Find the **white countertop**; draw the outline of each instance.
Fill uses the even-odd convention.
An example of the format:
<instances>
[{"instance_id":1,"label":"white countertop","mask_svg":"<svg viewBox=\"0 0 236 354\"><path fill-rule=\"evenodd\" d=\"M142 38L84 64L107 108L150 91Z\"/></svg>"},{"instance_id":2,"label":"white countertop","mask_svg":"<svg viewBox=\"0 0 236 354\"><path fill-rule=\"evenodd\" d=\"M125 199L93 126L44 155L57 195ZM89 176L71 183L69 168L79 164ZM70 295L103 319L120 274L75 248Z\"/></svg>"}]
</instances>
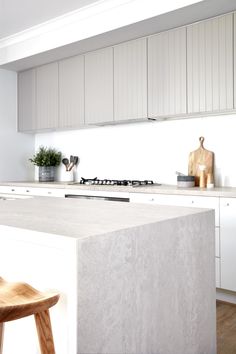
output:
<instances>
[{"instance_id":1,"label":"white countertop","mask_svg":"<svg viewBox=\"0 0 236 354\"><path fill-rule=\"evenodd\" d=\"M161 186L139 187L133 188L132 191L133 192L160 194L181 195L188 195L215 197L236 197L236 188L230 187L216 187L211 189L195 187L191 188L181 188L174 185L161 185Z\"/></svg>"},{"instance_id":2,"label":"white countertop","mask_svg":"<svg viewBox=\"0 0 236 354\"><path fill-rule=\"evenodd\" d=\"M167 185L139 187L125 186L112 186L106 185L100 186L75 184L71 184L67 182L53 182L45 183L32 181L26 182L16 182L0 182L0 186L11 186L26 187L43 188L64 189L73 191L74 190L80 190L116 192L135 193L165 194L182 195L193 195L215 197L236 197L236 187L218 187L211 189L195 187L191 188L180 188L174 185Z\"/></svg>"},{"instance_id":3,"label":"white countertop","mask_svg":"<svg viewBox=\"0 0 236 354\"><path fill-rule=\"evenodd\" d=\"M58 198L48 197L31 197L33 198L9 200L0 200L0 224L3 225L26 229L77 238L82 238L115 231L158 222L199 213L206 211L201 209L152 205L118 202Z\"/></svg>"}]
</instances>

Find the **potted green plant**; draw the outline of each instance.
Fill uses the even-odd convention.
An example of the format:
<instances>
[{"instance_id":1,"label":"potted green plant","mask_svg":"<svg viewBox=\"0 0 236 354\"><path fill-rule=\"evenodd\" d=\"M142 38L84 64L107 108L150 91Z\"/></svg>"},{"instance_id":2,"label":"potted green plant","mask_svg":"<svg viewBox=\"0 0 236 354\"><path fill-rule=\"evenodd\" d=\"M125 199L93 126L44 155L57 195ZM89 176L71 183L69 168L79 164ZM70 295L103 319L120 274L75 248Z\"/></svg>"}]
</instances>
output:
<instances>
[{"instance_id":1,"label":"potted green plant","mask_svg":"<svg viewBox=\"0 0 236 354\"><path fill-rule=\"evenodd\" d=\"M33 164L39 167L39 181L42 182L53 182L55 179L55 167L59 165L61 162L61 152L60 152L53 148L41 146L40 145L39 149L33 157L29 159Z\"/></svg>"}]
</instances>

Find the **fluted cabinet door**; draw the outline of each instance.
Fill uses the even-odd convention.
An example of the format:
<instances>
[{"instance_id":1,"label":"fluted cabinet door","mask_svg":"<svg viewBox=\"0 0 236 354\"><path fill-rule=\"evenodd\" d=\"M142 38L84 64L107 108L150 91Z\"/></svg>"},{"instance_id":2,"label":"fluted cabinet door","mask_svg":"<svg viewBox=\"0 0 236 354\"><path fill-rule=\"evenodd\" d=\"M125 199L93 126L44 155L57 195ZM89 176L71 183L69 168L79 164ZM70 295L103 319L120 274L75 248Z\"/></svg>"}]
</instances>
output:
<instances>
[{"instance_id":1,"label":"fluted cabinet door","mask_svg":"<svg viewBox=\"0 0 236 354\"><path fill-rule=\"evenodd\" d=\"M18 74L18 131L25 132L29 131L33 131L36 127L36 84L35 69L31 69Z\"/></svg>"},{"instance_id":2,"label":"fluted cabinet door","mask_svg":"<svg viewBox=\"0 0 236 354\"><path fill-rule=\"evenodd\" d=\"M84 56L83 55L79 56L76 56L65 60L59 61L59 128L70 127L74 128L84 125Z\"/></svg>"},{"instance_id":3,"label":"fluted cabinet door","mask_svg":"<svg viewBox=\"0 0 236 354\"><path fill-rule=\"evenodd\" d=\"M186 27L181 28L159 33L148 38L148 116L151 118L162 116L166 117L174 115L178 115L186 113Z\"/></svg>"},{"instance_id":4,"label":"fluted cabinet door","mask_svg":"<svg viewBox=\"0 0 236 354\"><path fill-rule=\"evenodd\" d=\"M37 118L37 129L43 129L54 128L58 127L58 62L52 63L36 68L36 96Z\"/></svg>"},{"instance_id":5,"label":"fluted cabinet door","mask_svg":"<svg viewBox=\"0 0 236 354\"><path fill-rule=\"evenodd\" d=\"M233 108L233 15L229 14L200 22L187 27L187 58L188 66L187 70L188 100L188 113L210 112L214 112L230 110Z\"/></svg>"},{"instance_id":6,"label":"fluted cabinet door","mask_svg":"<svg viewBox=\"0 0 236 354\"><path fill-rule=\"evenodd\" d=\"M114 47L114 120L116 121L132 119L147 118L147 39L145 38L127 42Z\"/></svg>"},{"instance_id":7,"label":"fluted cabinet door","mask_svg":"<svg viewBox=\"0 0 236 354\"><path fill-rule=\"evenodd\" d=\"M109 122L113 121L113 48L109 47L104 49L92 52L85 55L85 124L92 124Z\"/></svg>"}]
</instances>

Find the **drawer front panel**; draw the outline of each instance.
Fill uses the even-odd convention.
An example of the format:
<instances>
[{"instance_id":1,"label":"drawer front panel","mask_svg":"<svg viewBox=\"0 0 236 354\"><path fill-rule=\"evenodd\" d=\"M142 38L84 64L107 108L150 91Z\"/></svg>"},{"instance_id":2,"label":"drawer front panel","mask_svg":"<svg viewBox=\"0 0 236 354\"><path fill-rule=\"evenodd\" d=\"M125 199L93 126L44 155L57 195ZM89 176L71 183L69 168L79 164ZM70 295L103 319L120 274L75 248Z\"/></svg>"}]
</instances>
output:
<instances>
[{"instance_id":1,"label":"drawer front panel","mask_svg":"<svg viewBox=\"0 0 236 354\"><path fill-rule=\"evenodd\" d=\"M188 207L207 208L215 210L215 226L219 226L219 197L209 197L193 196L171 195L161 194L157 194L131 193L130 201L140 203L153 203L163 205L185 206Z\"/></svg>"}]
</instances>

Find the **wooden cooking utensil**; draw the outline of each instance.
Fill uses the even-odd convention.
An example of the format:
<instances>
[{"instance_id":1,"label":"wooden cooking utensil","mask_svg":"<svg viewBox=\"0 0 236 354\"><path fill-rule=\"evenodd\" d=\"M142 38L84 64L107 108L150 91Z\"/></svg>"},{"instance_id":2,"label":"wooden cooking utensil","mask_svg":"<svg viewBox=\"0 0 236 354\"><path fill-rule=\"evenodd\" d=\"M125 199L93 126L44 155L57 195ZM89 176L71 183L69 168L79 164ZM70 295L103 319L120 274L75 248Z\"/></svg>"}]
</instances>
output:
<instances>
[{"instance_id":1,"label":"wooden cooking utensil","mask_svg":"<svg viewBox=\"0 0 236 354\"><path fill-rule=\"evenodd\" d=\"M68 171L69 161L67 158L63 158L62 161L62 162L65 166L66 167L66 171Z\"/></svg>"},{"instance_id":2,"label":"wooden cooking utensil","mask_svg":"<svg viewBox=\"0 0 236 354\"><path fill-rule=\"evenodd\" d=\"M206 179L208 174L210 174L214 179L214 153L204 148L203 144L204 140L204 136L199 138L200 143L200 147L196 150L190 153L189 155L188 174L194 176L195 176L195 186L199 186L199 179L201 171L199 167L199 165L204 165L205 167L205 173Z\"/></svg>"}]
</instances>

